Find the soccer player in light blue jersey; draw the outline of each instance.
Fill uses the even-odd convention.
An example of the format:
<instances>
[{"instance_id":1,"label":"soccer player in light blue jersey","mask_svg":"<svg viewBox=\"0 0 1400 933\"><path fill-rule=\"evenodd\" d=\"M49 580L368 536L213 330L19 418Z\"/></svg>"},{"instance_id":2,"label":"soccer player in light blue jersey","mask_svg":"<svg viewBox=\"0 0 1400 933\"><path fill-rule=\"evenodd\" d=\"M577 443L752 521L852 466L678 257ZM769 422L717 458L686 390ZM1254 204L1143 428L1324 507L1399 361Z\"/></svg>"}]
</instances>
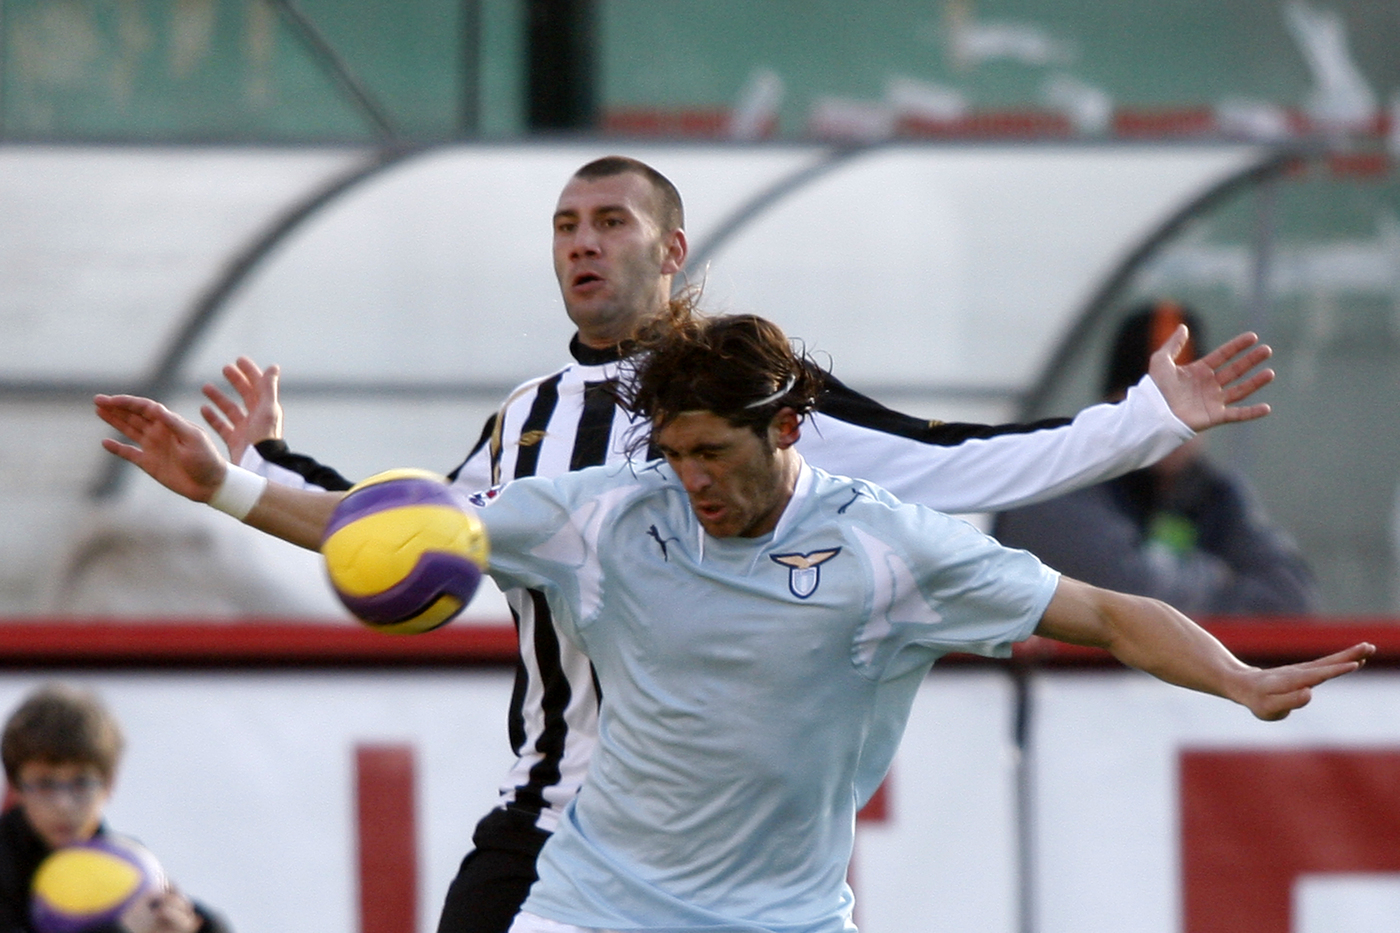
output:
<instances>
[{"instance_id":1,"label":"soccer player in light blue jersey","mask_svg":"<svg viewBox=\"0 0 1400 933\"><path fill-rule=\"evenodd\" d=\"M541 854L540 873L512 933L659 931L834 933L852 930L852 895L845 881L857 809L877 787L897 747L918 684L938 658L952 650L999 656L1032 634L1107 649L1122 661L1174 684L1232 699L1263 720L1278 720L1310 701L1312 687L1358 668L1375 648L1364 643L1315 661L1269 669L1246 666L1209 634L1164 603L1095 588L1055 573L1026 552L1009 550L957 519L901 502L877 486L807 466L794 447L814 402L817 373L775 325L751 315L701 319L682 303L652 329L622 386L623 403L649 430L636 437L636 450L654 449L661 458L512 482L480 514L491 538L491 573L503 586L526 586L545 594L561 631L590 656L603 689L598 743L587 778ZM267 483L225 462L203 430L151 400L99 395L98 414L132 441L104 440L104 446L190 499L214 503L264 531L314 549L339 495Z\"/></svg>"}]
</instances>

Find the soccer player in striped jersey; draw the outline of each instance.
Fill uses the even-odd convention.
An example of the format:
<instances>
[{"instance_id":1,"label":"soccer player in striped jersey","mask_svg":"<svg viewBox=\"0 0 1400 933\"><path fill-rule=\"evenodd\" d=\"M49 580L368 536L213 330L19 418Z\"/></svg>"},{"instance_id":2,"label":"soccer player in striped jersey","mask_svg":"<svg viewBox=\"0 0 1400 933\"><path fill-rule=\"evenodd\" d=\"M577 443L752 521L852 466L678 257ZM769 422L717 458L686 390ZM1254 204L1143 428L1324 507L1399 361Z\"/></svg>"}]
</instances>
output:
<instances>
[{"instance_id":1,"label":"soccer player in striped jersey","mask_svg":"<svg viewBox=\"0 0 1400 933\"><path fill-rule=\"evenodd\" d=\"M799 442L803 458L831 473L872 480L902 499L952 513L994 511L1043 499L1152 463L1202 429L1268 414L1267 404L1238 404L1273 377L1272 371L1255 369L1271 352L1250 334L1241 335L1189 366L1177 366L1174 356L1188 339L1183 329L1153 359L1151 372L1120 404L1091 406L1073 419L1022 425L985 426L928 421L894 412L823 373L823 389ZM470 491L529 476L555 477L577 469L622 460L631 420L616 404L614 389L633 332L667 306L687 252L681 197L669 180L644 163L615 155L586 164L566 183L552 219L554 267L567 313L578 330L569 347L575 362L520 385L486 424L475 446L449 476ZM576 647L557 636L542 594L523 589L506 593L519 631L520 654L508 730L518 760L503 784L499 805L482 819L444 907L438 933L504 933L535 877L535 856L582 783L597 736L598 695L591 665ZM205 418L227 443L232 460L286 485L345 490L351 483L332 468L290 451L281 435L281 411L276 398L278 370L243 358L223 370L243 404L208 385Z\"/></svg>"}]
</instances>

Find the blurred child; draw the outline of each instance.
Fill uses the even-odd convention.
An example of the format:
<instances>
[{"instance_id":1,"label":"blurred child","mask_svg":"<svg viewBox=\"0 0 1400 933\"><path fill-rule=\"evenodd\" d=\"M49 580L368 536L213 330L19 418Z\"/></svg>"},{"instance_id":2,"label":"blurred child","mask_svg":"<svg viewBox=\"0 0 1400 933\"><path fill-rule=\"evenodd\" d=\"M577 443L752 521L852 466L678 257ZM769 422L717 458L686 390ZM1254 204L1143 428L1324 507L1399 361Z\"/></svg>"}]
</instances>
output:
<instances>
[{"instance_id":1,"label":"blurred child","mask_svg":"<svg viewBox=\"0 0 1400 933\"><path fill-rule=\"evenodd\" d=\"M30 917L30 891L32 879L41 862L56 849L107 834L102 815L112 792L116 771L123 748L123 736L118 722L95 695L58 684L36 689L10 716L0 740L0 753L14 802L0 817L0 933L33 933ZM96 933L228 933L227 925L171 887L157 894L140 898L124 912L118 924L94 927Z\"/></svg>"}]
</instances>

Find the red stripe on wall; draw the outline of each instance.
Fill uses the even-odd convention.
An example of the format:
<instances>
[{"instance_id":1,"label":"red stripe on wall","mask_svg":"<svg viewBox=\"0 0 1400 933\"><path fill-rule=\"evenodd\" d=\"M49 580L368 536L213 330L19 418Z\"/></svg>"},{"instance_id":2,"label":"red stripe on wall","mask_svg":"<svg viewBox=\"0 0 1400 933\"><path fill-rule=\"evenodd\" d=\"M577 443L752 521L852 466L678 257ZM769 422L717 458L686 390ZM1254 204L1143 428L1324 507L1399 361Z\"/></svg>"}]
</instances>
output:
<instances>
[{"instance_id":1,"label":"red stripe on wall","mask_svg":"<svg viewBox=\"0 0 1400 933\"><path fill-rule=\"evenodd\" d=\"M516 635L512 624L455 623L422 635L388 635L341 619L316 622L270 619L209 620L0 617L0 667L82 667L105 668L132 667L215 668L497 666L513 664L517 655ZM1284 664L1329 654L1362 639L1376 643L1378 651L1370 667L1400 667L1400 618L1276 617L1254 619L1224 617L1202 620L1204 626L1246 662L1264 665ZM1034 637L1014 648L1015 661L1051 668L1122 667L1108 652ZM953 654L942 660L939 665L1003 665L1005 661Z\"/></svg>"},{"instance_id":2,"label":"red stripe on wall","mask_svg":"<svg viewBox=\"0 0 1400 933\"><path fill-rule=\"evenodd\" d=\"M889 821L890 817L889 790L891 775L887 774L884 780L857 815L857 822L874 822L881 823Z\"/></svg>"},{"instance_id":3,"label":"red stripe on wall","mask_svg":"<svg viewBox=\"0 0 1400 933\"><path fill-rule=\"evenodd\" d=\"M414 749L408 745L366 745L357 746L355 751L360 911L360 933L414 933L417 929L417 846Z\"/></svg>"},{"instance_id":4,"label":"red stripe on wall","mask_svg":"<svg viewBox=\"0 0 1400 933\"><path fill-rule=\"evenodd\" d=\"M420 635L391 635L340 620L319 622L267 619L217 621L197 620L58 619L0 618L0 665L43 666L126 666L231 667L449 665L500 664L513 662L517 654L516 634L511 624L454 624Z\"/></svg>"}]
</instances>

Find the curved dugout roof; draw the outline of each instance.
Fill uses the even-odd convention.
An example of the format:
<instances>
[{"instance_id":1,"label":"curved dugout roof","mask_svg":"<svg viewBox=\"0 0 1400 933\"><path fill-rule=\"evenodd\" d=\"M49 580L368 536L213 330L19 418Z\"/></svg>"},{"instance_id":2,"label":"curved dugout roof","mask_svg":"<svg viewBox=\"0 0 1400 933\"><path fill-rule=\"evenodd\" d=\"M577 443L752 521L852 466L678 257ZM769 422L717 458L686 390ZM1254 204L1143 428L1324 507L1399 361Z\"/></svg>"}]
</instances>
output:
<instances>
[{"instance_id":1,"label":"curved dugout roof","mask_svg":"<svg viewBox=\"0 0 1400 933\"><path fill-rule=\"evenodd\" d=\"M36 441L6 455L16 480L5 493L0 612L137 611L329 611L317 573L304 600L279 589L264 601L224 602L184 587L182 600L92 598L84 576L103 561L85 495L109 468L85 394L147 384L167 359L180 386L166 400L194 416L197 386L237 353L282 364L291 440L354 476L405 463L448 470L474 442L482 419L507 387L562 363L570 333L549 266L549 220L558 190L578 164L620 148L671 176L685 196L692 255L703 257L707 306L764 313L833 358L837 374L902 408L950 419L1009 418L1057 339L1105 274L1181 204L1262 158L1256 147L932 146L902 144L848 152L817 146L626 146L606 145L450 146L386 161L368 150L0 149L0 270L10 285L0 295L7 339L0 353L1 416L10 435ZM198 526L216 537L244 531L178 505L145 482L123 486L123 529ZM232 581L262 571L245 549L227 573ZM207 560L228 561L212 546Z\"/></svg>"}]
</instances>

